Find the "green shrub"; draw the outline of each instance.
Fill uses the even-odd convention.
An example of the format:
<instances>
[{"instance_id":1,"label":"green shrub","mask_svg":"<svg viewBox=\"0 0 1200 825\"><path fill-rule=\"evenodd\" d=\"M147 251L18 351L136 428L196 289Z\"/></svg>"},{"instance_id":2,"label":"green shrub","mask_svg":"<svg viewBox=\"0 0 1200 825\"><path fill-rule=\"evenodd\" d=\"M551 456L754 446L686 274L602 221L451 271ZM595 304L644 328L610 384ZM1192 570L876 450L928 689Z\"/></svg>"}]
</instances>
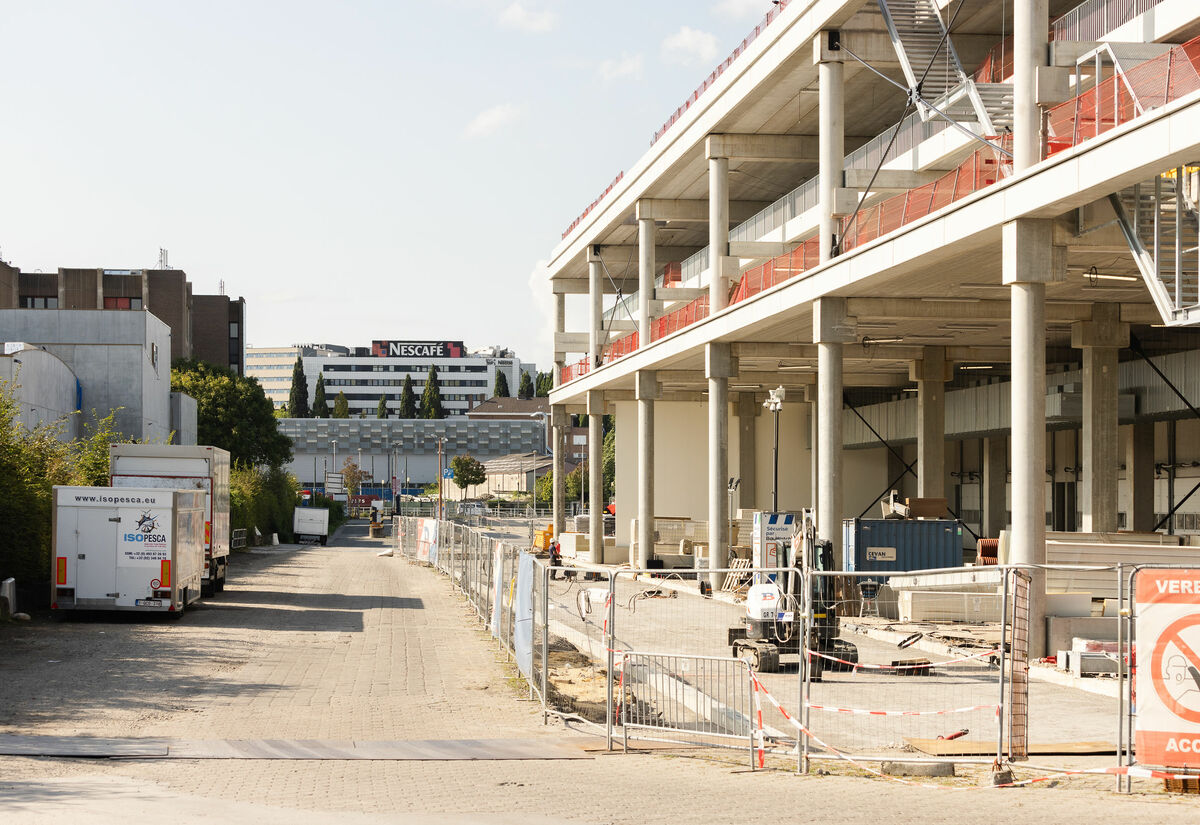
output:
<instances>
[{"instance_id":1,"label":"green shrub","mask_svg":"<svg viewBox=\"0 0 1200 825\"><path fill-rule=\"evenodd\" d=\"M293 513L300 485L295 477L280 468L251 467L237 466L231 472L230 495L231 525L232 529L246 529L248 544L255 544L268 539L272 533L278 534L281 542L292 542Z\"/></svg>"}]
</instances>

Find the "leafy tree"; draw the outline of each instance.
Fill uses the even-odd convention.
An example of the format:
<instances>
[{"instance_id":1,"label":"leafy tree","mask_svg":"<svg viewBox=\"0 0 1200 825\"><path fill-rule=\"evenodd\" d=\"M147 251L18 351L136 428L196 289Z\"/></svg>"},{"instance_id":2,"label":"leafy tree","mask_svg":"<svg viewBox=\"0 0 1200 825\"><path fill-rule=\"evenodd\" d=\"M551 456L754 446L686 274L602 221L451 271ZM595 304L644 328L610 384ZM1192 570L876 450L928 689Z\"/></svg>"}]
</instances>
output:
<instances>
[{"instance_id":1,"label":"leafy tree","mask_svg":"<svg viewBox=\"0 0 1200 825\"><path fill-rule=\"evenodd\" d=\"M193 359L181 359L173 365L171 376L171 391L186 393L197 400L198 442L229 450L232 462L249 465L263 464L272 467L278 467L292 460L292 442L279 431L272 405L256 379L240 376L228 369Z\"/></svg>"},{"instance_id":2,"label":"leafy tree","mask_svg":"<svg viewBox=\"0 0 1200 825\"><path fill-rule=\"evenodd\" d=\"M349 418L349 409L348 400L343 392L340 390L335 400L331 417L337 419L344 419Z\"/></svg>"},{"instance_id":3,"label":"leafy tree","mask_svg":"<svg viewBox=\"0 0 1200 825\"><path fill-rule=\"evenodd\" d=\"M292 381L288 407L290 418L306 418L310 417L307 382L304 372L302 358L297 356L292 375Z\"/></svg>"},{"instance_id":4,"label":"leafy tree","mask_svg":"<svg viewBox=\"0 0 1200 825\"><path fill-rule=\"evenodd\" d=\"M386 395L381 394L377 405L376 416L379 419L384 419L388 418L388 411Z\"/></svg>"},{"instance_id":5,"label":"leafy tree","mask_svg":"<svg viewBox=\"0 0 1200 825\"><path fill-rule=\"evenodd\" d=\"M347 491L358 491L363 483L369 481L368 473L362 470L354 459L350 458L346 458L343 465L342 470L344 477L344 483Z\"/></svg>"},{"instance_id":6,"label":"leafy tree","mask_svg":"<svg viewBox=\"0 0 1200 825\"><path fill-rule=\"evenodd\" d=\"M443 419L445 415L441 401L438 383L438 374L436 366L431 365L427 376L420 407L420 419Z\"/></svg>"},{"instance_id":7,"label":"leafy tree","mask_svg":"<svg viewBox=\"0 0 1200 825\"><path fill-rule=\"evenodd\" d=\"M511 393L506 375L503 371L497 370L493 390L493 397L510 397Z\"/></svg>"},{"instance_id":8,"label":"leafy tree","mask_svg":"<svg viewBox=\"0 0 1200 825\"><path fill-rule=\"evenodd\" d=\"M449 463L454 473L453 480L456 486L460 487L460 499L468 487L483 483L486 479L486 471L483 464L468 454L456 456Z\"/></svg>"},{"instance_id":9,"label":"leafy tree","mask_svg":"<svg viewBox=\"0 0 1200 825\"><path fill-rule=\"evenodd\" d=\"M416 401L412 386L411 376L406 375L403 383L398 414L398 417L402 419L413 419L417 417L417 412Z\"/></svg>"},{"instance_id":10,"label":"leafy tree","mask_svg":"<svg viewBox=\"0 0 1200 825\"><path fill-rule=\"evenodd\" d=\"M326 418L330 417L330 408L326 396L325 386L323 377L323 373L319 373L315 389L313 402L311 410L311 414L313 418Z\"/></svg>"},{"instance_id":11,"label":"leafy tree","mask_svg":"<svg viewBox=\"0 0 1200 825\"><path fill-rule=\"evenodd\" d=\"M519 398L528 400L532 398L534 394L534 389L531 374L527 371L522 371L517 394Z\"/></svg>"},{"instance_id":12,"label":"leafy tree","mask_svg":"<svg viewBox=\"0 0 1200 825\"><path fill-rule=\"evenodd\" d=\"M538 372L535 384L535 394L539 397L547 397L553 388L553 372Z\"/></svg>"},{"instance_id":13,"label":"leafy tree","mask_svg":"<svg viewBox=\"0 0 1200 825\"><path fill-rule=\"evenodd\" d=\"M611 501L614 495L615 477L615 461L616 439L615 425L608 430L604 438L602 448L602 466L604 494L606 501Z\"/></svg>"}]
</instances>

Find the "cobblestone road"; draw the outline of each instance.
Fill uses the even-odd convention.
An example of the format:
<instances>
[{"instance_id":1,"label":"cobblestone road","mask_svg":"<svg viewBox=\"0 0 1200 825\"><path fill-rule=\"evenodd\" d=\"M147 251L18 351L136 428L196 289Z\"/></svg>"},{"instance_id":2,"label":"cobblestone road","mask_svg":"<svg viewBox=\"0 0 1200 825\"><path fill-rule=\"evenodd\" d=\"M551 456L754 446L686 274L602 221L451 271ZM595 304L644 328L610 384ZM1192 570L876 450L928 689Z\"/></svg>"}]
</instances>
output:
<instances>
[{"instance_id":1,"label":"cobblestone road","mask_svg":"<svg viewBox=\"0 0 1200 825\"><path fill-rule=\"evenodd\" d=\"M539 706L524 700L507 661L444 577L402 559L376 556L383 543L364 538L365 528L351 525L330 545L237 556L227 592L173 621L124 616L0 627L0 733L217 739L279 738L347 740L586 737L557 723L543 726ZM599 754L591 760L438 762L215 760L79 760L0 757L0 822L123 822L141 814L183 821L326 822L395 822L477 823L732 823L784 818L808 821L953 823L999 819L1041 823L1078 820L1194 823L1200 815L1197 802L1164 796L1147 782L1132 799L1114 796L1110 779L1063 780L1058 786L1000 791L955 788L931 790L838 774L802 778L782 770L750 773L740 759L681 754Z\"/></svg>"}]
</instances>

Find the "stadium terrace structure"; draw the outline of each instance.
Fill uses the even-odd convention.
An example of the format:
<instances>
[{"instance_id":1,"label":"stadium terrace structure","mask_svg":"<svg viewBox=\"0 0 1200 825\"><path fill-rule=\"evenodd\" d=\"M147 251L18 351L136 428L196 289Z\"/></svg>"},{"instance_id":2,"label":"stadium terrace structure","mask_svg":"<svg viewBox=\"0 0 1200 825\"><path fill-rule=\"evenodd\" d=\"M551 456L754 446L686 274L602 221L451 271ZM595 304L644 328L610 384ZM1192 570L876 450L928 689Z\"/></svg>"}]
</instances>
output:
<instances>
[{"instance_id":1,"label":"stadium terrace structure","mask_svg":"<svg viewBox=\"0 0 1200 825\"><path fill-rule=\"evenodd\" d=\"M780 420L780 510L815 506L819 534L841 552L842 518L856 516L891 487L977 511L976 533L1009 532L1013 562L1043 562L1047 524L1094 532L1156 529L1155 489L1176 515L1175 475L1155 481L1156 441L1171 454L1200 435L1186 404L1147 405L1143 389L1164 384L1151 370L1146 385L1131 385L1134 363L1192 362L1198 340L1187 328L1199 321L1197 202L1200 198L1200 9L1192 0L1032 0L793 0L782 2L655 135L650 149L572 224L546 264L546 285L558 301L552 419L562 433L570 414L588 412L592 453L600 450L601 413L616 414L618 542L639 547L635 565L647 566L655 514L709 520L711 566L727 566L731 507L765 508L771 500L772 417L761 414L768 389L786 389ZM874 449L847 449L846 436L862 420L882 436ZM567 330L567 299L586 302L586 329ZM591 501L602 500L601 461L590 466ZM555 528L564 527L562 472L555 493ZM1032 618L1044 616L1043 588L1035 574ZM591 519L593 547L601 545L601 519ZM556 469L563 469L562 435L555 435Z\"/></svg>"}]
</instances>

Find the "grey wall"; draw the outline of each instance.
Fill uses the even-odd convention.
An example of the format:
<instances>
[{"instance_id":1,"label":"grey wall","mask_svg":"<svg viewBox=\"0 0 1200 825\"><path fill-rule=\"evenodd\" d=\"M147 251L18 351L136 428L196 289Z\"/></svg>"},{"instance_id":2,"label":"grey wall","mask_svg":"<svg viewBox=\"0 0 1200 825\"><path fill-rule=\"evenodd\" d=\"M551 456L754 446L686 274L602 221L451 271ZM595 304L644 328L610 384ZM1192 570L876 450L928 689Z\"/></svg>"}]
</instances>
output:
<instances>
[{"instance_id":1,"label":"grey wall","mask_svg":"<svg viewBox=\"0 0 1200 825\"><path fill-rule=\"evenodd\" d=\"M55 355L32 346L9 355L0 356L0 378L8 382L18 402L20 423L29 429L45 424L61 423L58 435L61 440L69 441L78 435L80 417L77 413L77 385L76 378L70 367Z\"/></svg>"},{"instance_id":2,"label":"grey wall","mask_svg":"<svg viewBox=\"0 0 1200 825\"><path fill-rule=\"evenodd\" d=\"M169 403L171 335L167 325L147 311L77 310L16 310L0 310L0 339L24 341L42 346L62 360L79 379L83 392L83 420L90 421L93 408L101 417L115 410L114 421L118 430L128 436L144 440L166 442L171 432Z\"/></svg>"},{"instance_id":3,"label":"grey wall","mask_svg":"<svg viewBox=\"0 0 1200 825\"><path fill-rule=\"evenodd\" d=\"M288 468L303 483L322 480L325 470L340 469L347 456L357 461L362 449L362 466L376 481L387 478L391 455L392 474L403 480L407 461L407 477L414 483L428 483L436 480L438 465L438 438L445 438L443 461L446 467L454 456L468 454L483 462L502 455L547 450L541 421L484 421L461 418L436 420L386 419L289 419L279 419L280 431L293 440L294 459Z\"/></svg>"}]
</instances>

